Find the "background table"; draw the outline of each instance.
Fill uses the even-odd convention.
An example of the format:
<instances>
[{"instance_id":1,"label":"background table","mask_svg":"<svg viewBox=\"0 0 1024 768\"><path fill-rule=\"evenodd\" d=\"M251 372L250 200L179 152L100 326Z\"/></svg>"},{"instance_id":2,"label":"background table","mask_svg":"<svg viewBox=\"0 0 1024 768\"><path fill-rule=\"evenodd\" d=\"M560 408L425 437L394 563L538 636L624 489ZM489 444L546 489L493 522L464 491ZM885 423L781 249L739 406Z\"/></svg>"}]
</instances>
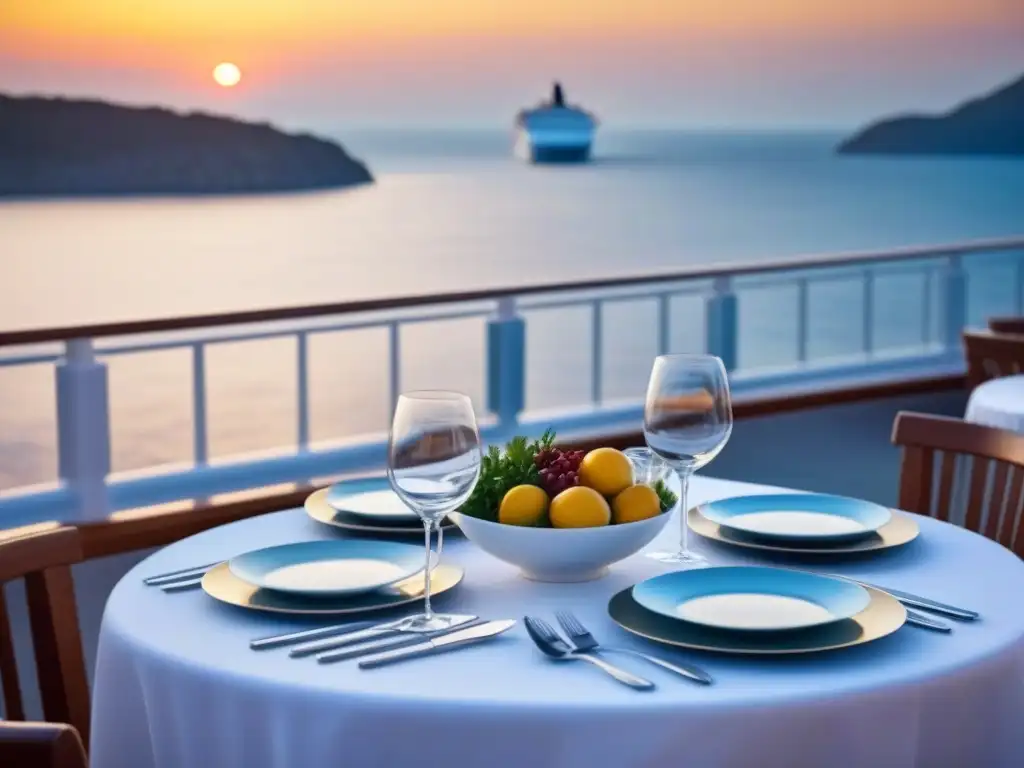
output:
<instances>
[{"instance_id":1,"label":"background table","mask_svg":"<svg viewBox=\"0 0 1024 768\"><path fill-rule=\"evenodd\" d=\"M224 558L256 547L337 535L296 510L231 524L167 547L138 565L114 589L104 615L96 670L91 755L93 768L246 768L456 766L498 768L666 768L670 766L786 768L1017 767L1024 764L1024 609L1024 562L991 541L945 524L922 518L922 537L894 554L820 567L973 608L984 615L980 622L956 625L951 637L908 626L873 644L812 656L756 659L683 652L649 645L616 627L606 615L607 600L616 592L666 567L639 555L619 564L604 579L582 584L534 584L463 540L449 537L444 558L466 567L466 580L437 607L492 618L513 618L571 608L600 640L696 661L716 677L716 686L698 687L637 660L617 660L658 683L658 690L643 694L625 688L588 665L551 663L534 648L521 624L487 645L365 672L349 662L323 666L311 659L291 660L283 650L252 652L246 645L251 638L296 629L301 623L219 604L200 591L166 594L140 583L144 576ZM691 485L691 502L779 490L698 477ZM759 562L739 550L717 547L694 536L696 545L717 564ZM653 547L672 545L679 531L672 520Z\"/></svg>"},{"instance_id":2,"label":"background table","mask_svg":"<svg viewBox=\"0 0 1024 768\"><path fill-rule=\"evenodd\" d=\"M969 398L965 417L967 421L987 426L1010 430L1024 434L1024 375L1017 375L989 380L975 388Z\"/></svg>"}]
</instances>

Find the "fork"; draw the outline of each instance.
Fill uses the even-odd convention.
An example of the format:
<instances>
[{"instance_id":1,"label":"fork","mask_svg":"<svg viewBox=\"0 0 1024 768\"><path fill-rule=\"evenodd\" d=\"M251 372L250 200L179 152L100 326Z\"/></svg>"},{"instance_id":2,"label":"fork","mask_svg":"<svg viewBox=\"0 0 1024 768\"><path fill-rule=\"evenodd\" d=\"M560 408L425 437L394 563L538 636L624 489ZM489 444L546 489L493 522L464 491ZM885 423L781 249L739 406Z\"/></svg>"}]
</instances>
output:
<instances>
[{"instance_id":1,"label":"fork","mask_svg":"<svg viewBox=\"0 0 1024 768\"><path fill-rule=\"evenodd\" d=\"M560 611L555 613L559 624L575 647L574 653L592 653L608 652L621 653L641 658L655 665L698 683L709 685L713 683L713 678L701 668L691 665L684 666L675 664L645 653L627 648L602 646L572 613L568 611Z\"/></svg>"},{"instance_id":2,"label":"fork","mask_svg":"<svg viewBox=\"0 0 1024 768\"><path fill-rule=\"evenodd\" d=\"M637 690L650 690L656 688L654 683L610 664L606 661L586 652L574 651L551 626L541 619L535 617L525 616L524 621L528 633L536 645L546 655L559 661L586 661L598 667L618 681Z\"/></svg>"}]
</instances>

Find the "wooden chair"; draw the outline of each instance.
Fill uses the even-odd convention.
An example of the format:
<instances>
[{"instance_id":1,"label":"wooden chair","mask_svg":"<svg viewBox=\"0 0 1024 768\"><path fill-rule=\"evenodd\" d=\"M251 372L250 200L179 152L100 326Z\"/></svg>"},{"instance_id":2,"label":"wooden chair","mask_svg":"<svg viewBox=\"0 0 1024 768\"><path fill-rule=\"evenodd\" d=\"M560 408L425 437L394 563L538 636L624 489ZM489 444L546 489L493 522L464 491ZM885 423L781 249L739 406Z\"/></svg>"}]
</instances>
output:
<instances>
[{"instance_id":1,"label":"wooden chair","mask_svg":"<svg viewBox=\"0 0 1024 768\"><path fill-rule=\"evenodd\" d=\"M90 699L70 565L83 561L78 530L70 527L55 527L43 531L0 540L0 674L7 720L25 720L25 714L14 650L12 633L2 587L7 582L23 578L36 665L37 679L45 719L51 723L62 723L72 726L87 745L90 719ZM0 759L0 765L9 765L5 760Z\"/></svg>"},{"instance_id":2,"label":"wooden chair","mask_svg":"<svg viewBox=\"0 0 1024 768\"><path fill-rule=\"evenodd\" d=\"M0 722L0 764L6 768L87 768L88 764L83 744L76 729L68 724L25 722Z\"/></svg>"},{"instance_id":3,"label":"wooden chair","mask_svg":"<svg viewBox=\"0 0 1024 768\"><path fill-rule=\"evenodd\" d=\"M895 420L891 442L903 448L900 477L899 508L949 522L954 515L954 493L957 482L965 483L968 490L963 526L998 542L1024 558L1024 536L1022 514L1024 503L1024 436L1013 432L969 423L959 419L906 412L899 412ZM972 457L969 475L957 469L956 456ZM935 468L937 458L939 465L936 497Z\"/></svg>"},{"instance_id":4,"label":"wooden chair","mask_svg":"<svg viewBox=\"0 0 1024 768\"><path fill-rule=\"evenodd\" d=\"M995 333L1018 335L1024 335L1024 315L1017 317L1004 317L990 318L988 325L989 329Z\"/></svg>"},{"instance_id":5,"label":"wooden chair","mask_svg":"<svg viewBox=\"0 0 1024 768\"><path fill-rule=\"evenodd\" d=\"M990 379L1024 373L1024 338L1006 334L997 334L986 331L979 332L965 331L963 336L968 372L968 385L973 388Z\"/></svg>"}]
</instances>

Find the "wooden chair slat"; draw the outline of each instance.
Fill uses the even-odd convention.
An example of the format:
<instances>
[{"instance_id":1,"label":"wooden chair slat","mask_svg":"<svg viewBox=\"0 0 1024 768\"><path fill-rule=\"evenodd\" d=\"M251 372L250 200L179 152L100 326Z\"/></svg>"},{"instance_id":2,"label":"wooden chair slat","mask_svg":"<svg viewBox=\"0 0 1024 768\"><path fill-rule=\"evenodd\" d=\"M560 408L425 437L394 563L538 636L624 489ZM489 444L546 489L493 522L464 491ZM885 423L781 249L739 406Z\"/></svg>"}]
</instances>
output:
<instances>
[{"instance_id":1,"label":"wooden chair slat","mask_svg":"<svg viewBox=\"0 0 1024 768\"><path fill-rule=\"evenodd\" d=\"M1024 533L1021 518L1024 513L1024 436L1009 431L973 424L955 418L900 412L894 423L892 441L903 448L900 484L900 507L911 512L933 511L937 519L950 520L954 498L953 489L958 457L970 457L972 462L964 527L980 532L1024 558ZM932 475L921 458L929 451L942 451L938 498L932 505Z\"/></svg>"},{"instance_id":2,"label":"wooden chair slat","mask_svg":"<svg viewBox=\"0 0 1024 768\"><path fill-rule=\"evenodd\" d=\"M90 716L90 699L70 566L58 566L39 572L26 574L25 581L29 616L34 640L38 683L42 699L44 716L48 721L66 723L75 726L87 747Z\"/></svg>"},{"instance_id":3,"label":"wooden chair slat","mask_svg":"<svg viewBox=\"0 0 1024 768\"><path fill-rule=\"evenodd\" d=\"M964 331L963 342L968 371L968 386L975 387L988 380L1004 376L1019 374L1024 368L1024 336L1005 333L995 333L991 331Z\"/></svg>"},{"instance_id":4,"label":"wooden chair slat","mask_svg":"<svg viewBox=\"0 0 1024 768\"><path fill-rule=\"evenodd\" d=\"M957 461L954 453L948 450L941 453L941 463L938 501L934 509L929 509L929 514L941 520L948 520L951 514Z\"/></svg>"},{"instance_id":5,"label":"wooden chair slat","mask_svg":"<svg viewBox=\"0 0 1024 768\"><path fill-rule=\"evenodd\" d=\"M88 768L86 754L78 732L72 726L65 724L30 722L0 722L0 764L6 768Z\"/></svg>"},{"instance_id":6,"label":"wooden chair slat","mask_svg":"<svg viewBox=\"0 0 1024 768\"><path fill-rule=\"evenodd\" d=\"M0 685L2 683L5 718L9 720L25 720L25 715L13 642L13 634L10 623L2 584L0 584Z\"/></svg>"},{"instance_id":7,"label":"wooden chair slat","mask_svg":"<svg viewBox=\"0 0 1024 768\"><path fill-rule=\"evenodd\" d=\"M1006 497L1006 488L1012 466L1002 462L993 462L994 468L992 480L992 489L989 506L988 517L983 535L994 540L999 541L999 526L1004 510L1004 504Z\"/></svg>"},{"instance_id":8,"label":"wooden chair slat","mask_svg":"<svg viewBox=\"0 0 1024 768\"><path fill-rule=\"evenodd\" d=\"M980 457L972 457L970 479L968 485L968 495L964 525L969 530L980 531L981 523L985 505L991 461Z\"/></svg>"},{"instance_id":9,"label":"wooden chair slat","mask_svg":"<svg viewBox=\"0 0 1024 768\"><path fill-rule=\"evenodd\" d=\"M1014 471L1007 500L1007 512L1000 527L999 542L1024 557L1024 546L1021 541L1022 535L1019 529L1018 519L1021 514L1021 500L1024 495L1024 467L1017 466Z\"/></svg>"},{"instance_id":10,"label":"wooden chair slat","mask_svg":"<svg viewBox=\"0 0 1024 768\"><path fill-rule=\"evenodd\" d=\"M931 513L929 508L934 472L934 450L913 446L906 449L903 454L901 462L901 480L899 491L899 505L901 509L927 515Z\"/></svg>"}]
</instances>

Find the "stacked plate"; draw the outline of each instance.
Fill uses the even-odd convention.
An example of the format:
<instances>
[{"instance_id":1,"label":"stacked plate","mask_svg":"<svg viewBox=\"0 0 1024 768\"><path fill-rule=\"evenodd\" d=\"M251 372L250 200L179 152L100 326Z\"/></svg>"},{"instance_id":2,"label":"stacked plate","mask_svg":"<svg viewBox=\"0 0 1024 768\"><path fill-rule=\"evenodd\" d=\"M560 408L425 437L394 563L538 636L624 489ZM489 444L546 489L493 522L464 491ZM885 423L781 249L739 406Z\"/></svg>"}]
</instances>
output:
<instances>
[{"instance_id":1,"label":"stacked plate","mask_svg":"<svg viewBox=\"0 0 1024 768\"><path fill-rule=\"evenodd\" d=\"M610 617L626 630L650 640L688 648L742 654L783 654L815 652L861 644L884 637L900 628L907 618L903 606L888 594L848 580L795 570L764 567L714 567L668 573L640 583L615 595L609 603Z\"/></svg>"},{"instance_id":2,"label":"stacked plate","mask_svg":"<svg viewBox=\"0 0 1024 768\"><path fill-rule=\"evenodd\" d=\"M904 545L917 537L919 530L912 517L866 501L844 497L818 494L770 494L729 498L697 506L689 511L687 521L690 528L702 536L725 544L756 549L805 554L842 554L878 551Z\"/></svg>"},{"instance_id":3,"label":"stacked plate","mask_svg":"<svg viewBox=\"0 0 1024 768\"><path fill-rule=\"evenodd\" d=\"M399 499L392 489L386 477L369 477L343 481L313 493L306 499L305 508L308 515L319 522L349 531L378 535L423 535L423 524L420 518ZM446 531L456 526L446 519L441 527Z\"/></svg>"},{"instance_id":4,"label":"stacked plate","mask_svg":"<svg viewBox=\"0 0 1024 768\"><path fill-rule=\"evenodd\" d=\"M392 542L355 539L337 539L286 544L245 553L213 568L203 577L202 588L214 598L233 605L260 610L299 614L334 614L355 613L384 609L421 599L425 590L424 548ZM451 589L462 580L463 571L455 566L438 566L431 569L432 594L436 595Z\"/></svg>"}]
</instances>

